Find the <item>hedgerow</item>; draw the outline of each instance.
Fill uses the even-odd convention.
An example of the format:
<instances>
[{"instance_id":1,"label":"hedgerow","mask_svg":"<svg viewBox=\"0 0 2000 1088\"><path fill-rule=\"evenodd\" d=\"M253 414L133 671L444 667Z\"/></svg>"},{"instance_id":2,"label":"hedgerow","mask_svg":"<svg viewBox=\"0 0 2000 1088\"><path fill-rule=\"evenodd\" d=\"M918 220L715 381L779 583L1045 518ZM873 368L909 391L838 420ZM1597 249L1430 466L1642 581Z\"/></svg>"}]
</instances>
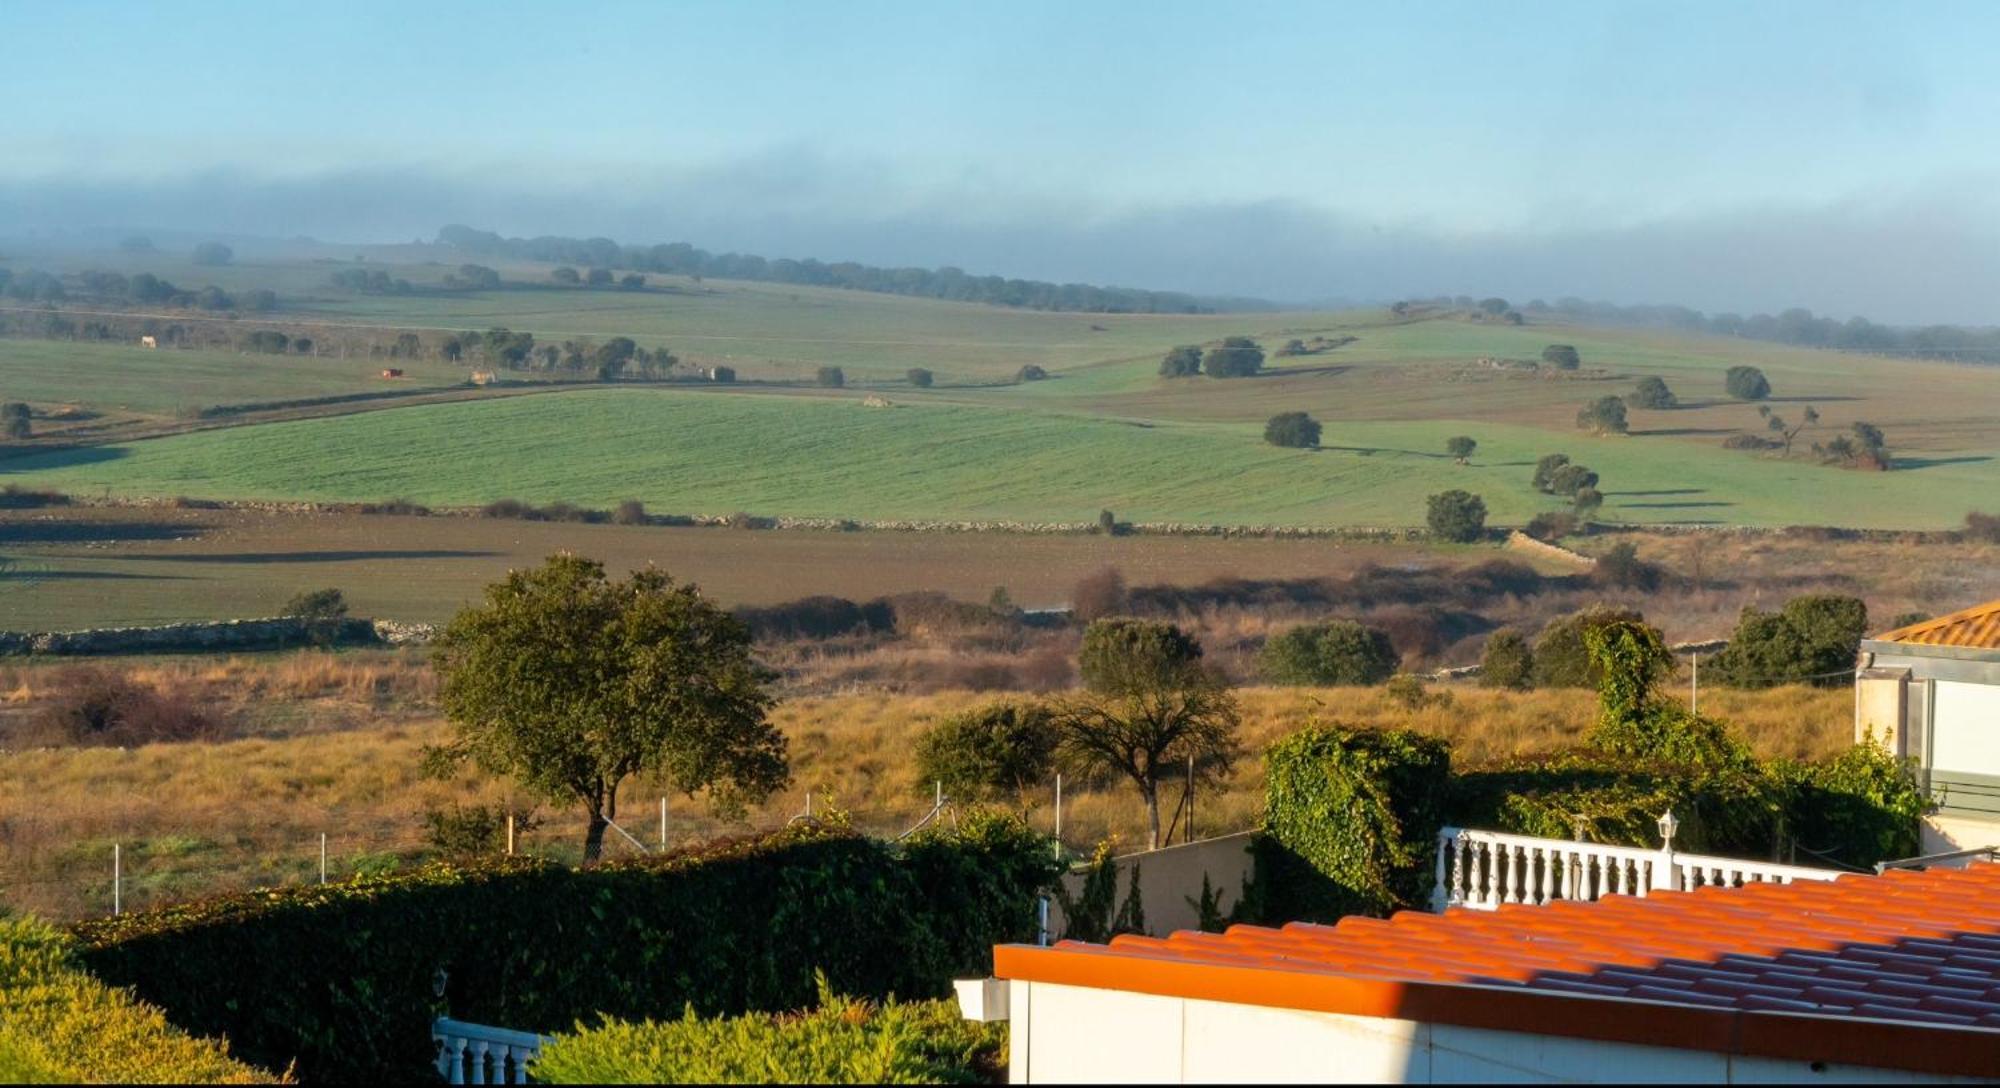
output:
<instances>
[{"instance_id":1,"label":"hedgerow","mask_svg":"<svg viewBox=\"0 0 2000 1088\"><path fill-rule=\"evenodd\" d=\"M883 1084L991 1084L1005 1063L1006 1025L968 1022L951 1001L875 1003L835 994L821 977L817 1008L794 1014L756 1014L724 1018L700 1018L690 1009L678 1021L609 1021L561 1035L548 1044L532 1068L537 1082L556 1084L639 1083L643 1084L756 1083Z\"/></svg>"},{"instance_id":2,"label":"hedgerow","mask_svg":"<svg viewBox=\"0 0 2000 1088\"><path fill-rule=\"evenodd\" d=\"M408 874L329 885L271 889L79 924L86 962L107 983L132 986L191 1030L227 1035L244 1055L278 1068L295 1059L303 1076L313 1080L406 1079L421 1073L432 1056L423 1024L436 1014L531 1031L552 1031L598 1015L636 1019L688 1008L707 1016L800 1008L814 997L813 971L820 969L840 992L870 997L942 995L952 977L986 973L993 944L1033 939L1036 896L1057 873L1052 849L1016 819L977 815L898 847L832 827L812 827L580 870L528 858L432 865ZM441 970L445 996L433 994Z\"/></svg>"},{"instance_id":3,"label":"hedgerow","mask_svg":"<svg viewBox=\"0 0 2000 1088\"><path fill-rule=\"evenodd\" d=\"M1264 911L1283 920L1331 921L1350 913L1380 914L1421 904L1428 893L1436 834L1443 824L1451 777L1449 746L1441 739L1408 731L1383 731L1314 724L1275 743L1266 754L1266 813L1258 860L1260 880L1266 881Z\"/></svg>"},{"instance_id":4,"label":"hedgerow","mask_svg":"<svg viewBox=\"0 0 2000 1088\"><path fill-rule=\"evenodd\" d=\"M74 943L52 927L24 919L0 920L0 1083L274 1083L281 1079L231 1057L226 1043L192 1036L167 1022L161 1011L95 979L76 963Z\"/></svg>"}]
</instances>

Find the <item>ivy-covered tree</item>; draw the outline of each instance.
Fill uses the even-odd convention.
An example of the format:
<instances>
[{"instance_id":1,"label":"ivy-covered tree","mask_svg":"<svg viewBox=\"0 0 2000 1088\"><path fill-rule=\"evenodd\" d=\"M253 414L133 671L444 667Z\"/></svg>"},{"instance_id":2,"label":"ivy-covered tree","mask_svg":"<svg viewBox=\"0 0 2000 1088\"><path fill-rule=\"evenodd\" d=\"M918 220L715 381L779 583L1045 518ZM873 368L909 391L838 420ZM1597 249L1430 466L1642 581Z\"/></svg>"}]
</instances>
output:
<instances>
[{"instance_id":1,"label":"ivy-covered tree","mask_svg":"<svg viewBox=\"0 0 2000 1088\"><path fill-rule=\"evenodd\" d=\"M766 687L775 676L752 659L749 629L689 586L649 566L620 583L608 580L602 563L564 553L488 587L483 604L460 611L442 633L434 659L440 678L439 704L452 728L448 741L426 753L430 770L441 774L467 761L490 774L507 775L550 801L581 804L588 816L584 860L600 858L605 830L616 815L618 785L633 774L652 771L689 796L704 790L717 809L728 812L766 796L788 780L785 739L765 717L773 701Z\"/></svg>"}]
</instances>

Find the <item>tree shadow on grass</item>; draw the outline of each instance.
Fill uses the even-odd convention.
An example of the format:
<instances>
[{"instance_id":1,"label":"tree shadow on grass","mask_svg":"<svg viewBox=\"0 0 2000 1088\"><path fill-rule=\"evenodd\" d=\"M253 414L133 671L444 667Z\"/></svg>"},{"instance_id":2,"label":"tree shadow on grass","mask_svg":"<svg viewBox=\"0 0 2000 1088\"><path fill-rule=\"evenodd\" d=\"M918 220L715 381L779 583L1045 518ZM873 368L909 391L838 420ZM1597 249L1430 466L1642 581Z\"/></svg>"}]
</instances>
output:
<instances>
[{"instance_id":1,"label":"tree shadow on grass","mask_svg":"<svg viewBox=\"0 0 2000 1088\"><path fill-rule=\"evenodd\" d=\"M1675 501L1671 502L1623 502L1616 504L1623 509L1687 509L1732 507L1737 503L1726 501Z\"/></svg>"},{"instance_id":2,"label":"tree shadow on grass","mask_svg":"<svg viewBox=\"0 0 2000 1088\"><path fill-rule=\"evenodd\" d=\"M1897 457L1893 459L1893 468L1897 470L1911 470L1955 464L1980 463L1992 461L1994 457L1983 455L1964 455L1966 456L1925 458L1921 457Z\"/></svg>"},{"instance_id":3,"label":"tree shadow on grass","mask_svg":"<svg viewBox=\"0 0 2000 1088\"><path fill-rule=\"evenodd\" d=\"M1609 491L1603 493L1607 498L1627 496L1668 496L1701 494L1706 493L1706 489L1694 488L1678 488L1676 489L1664 489Z\"/></svg>"},{"instance_id":4,"label":"tree shadow on grass","mask_svg":"<svg viewBox=\"0 0 2000 1088\"><path fill-rule=\"evenodd\" d=\"M105 446L75 446L71 447L28 451L17 446L22 456L0 459L0 473L16 473L101 464L131 456L127 447Z\"/></svg>"},{"instance_id":5,"label":"tree shadow on grass","mask_svg":"<svg viewBox=\"0 0 2000 1088\"><path fill-rule=\"evenodd\" d=\"M89 570L75 571L58 571L12 567L0 569L0 582L30 583L48 581L124 581L131 580L154 581L170 580L177 581L191 579L184 575L162 575Z\"/></svg>"},{"instance_id":6,"label":"tree shadow on grass","mask_svg":"<svg viewBox=\"0 0 2000 1088\"><path fill-rule=\"evenodd\" d=\"M183 540L198 537L208 527L200 524L169 524L150 522L124 521L24 522L0 522L0 543L55 543Z\"/></svg>"},{"instance_id":7,"label":"tree shadow on grass","mask_svg":"<svg viewBox=\"0 0 2000 1088\"><path fill-rule=\"evenodd\" d=\"M1634 430L1628 433L1634 436L1659 437L1690 436L1712 436L1736 433L1739 428L1721 427L1679 427L1642 430Z\"/></svg>"}]
</instances>

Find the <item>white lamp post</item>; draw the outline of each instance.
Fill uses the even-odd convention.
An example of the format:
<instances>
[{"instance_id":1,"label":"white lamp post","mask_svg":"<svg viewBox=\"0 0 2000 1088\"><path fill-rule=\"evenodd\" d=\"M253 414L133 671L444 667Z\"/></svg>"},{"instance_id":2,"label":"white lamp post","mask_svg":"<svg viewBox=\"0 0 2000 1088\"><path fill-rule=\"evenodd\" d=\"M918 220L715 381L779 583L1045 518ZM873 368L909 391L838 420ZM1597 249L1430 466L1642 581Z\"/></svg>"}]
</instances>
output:
<instances>
[{"instance_id":1,"label":"white lamp post","mask_svg":"<svg viewBox=\"0 0 2000 1088\"><path fill-rule=\"evenodd\" d=\"M1679 823L1670 809L1658 818L1657 824L1662 840L1661 857L1657 863L1652 885L1655 890L1681 891L1672 845L1672 841Z\"/></svg>"}]
</instances>

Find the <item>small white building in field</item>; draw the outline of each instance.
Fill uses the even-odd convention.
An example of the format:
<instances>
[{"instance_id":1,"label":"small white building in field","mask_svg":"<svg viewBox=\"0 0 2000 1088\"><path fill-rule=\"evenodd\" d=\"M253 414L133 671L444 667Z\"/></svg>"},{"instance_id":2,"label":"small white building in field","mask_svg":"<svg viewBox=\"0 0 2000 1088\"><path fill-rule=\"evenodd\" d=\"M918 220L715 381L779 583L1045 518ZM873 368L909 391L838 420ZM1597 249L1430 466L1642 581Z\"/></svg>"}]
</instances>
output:
<instances>
[{"instance_id":1,"label":"small white building in field","mask_svg":"<svg viewBox=\"0 0 2000 1088\"><path fill-rule=\"evenodd\" d=\"M1927 853L2000 846L2000 599L1934 619L1890 631L1861 642L1856 685L1856 737L1871 734L1897 754L1915 761L1938 808L1926 821L1924 848Z\"/></svg>"},{"instance_id":2,"label":"small white building in field","mask_svg":"<svg viewBox=\"0 0 2000 1088\"><path fill-rule=\"evenodd\" d=\"M2000 1077L2000 864L1976 861L1961 869L1935 869L1607 898L1344 919L1336 925L1234 926L1226 932L1117 937L1108 944L996 947L993 978L959 984L967 1015L1010 1022L1009 1076L1013 1083L1862 1083L1973 1083Z\"/></svg>"}]
</instances>

